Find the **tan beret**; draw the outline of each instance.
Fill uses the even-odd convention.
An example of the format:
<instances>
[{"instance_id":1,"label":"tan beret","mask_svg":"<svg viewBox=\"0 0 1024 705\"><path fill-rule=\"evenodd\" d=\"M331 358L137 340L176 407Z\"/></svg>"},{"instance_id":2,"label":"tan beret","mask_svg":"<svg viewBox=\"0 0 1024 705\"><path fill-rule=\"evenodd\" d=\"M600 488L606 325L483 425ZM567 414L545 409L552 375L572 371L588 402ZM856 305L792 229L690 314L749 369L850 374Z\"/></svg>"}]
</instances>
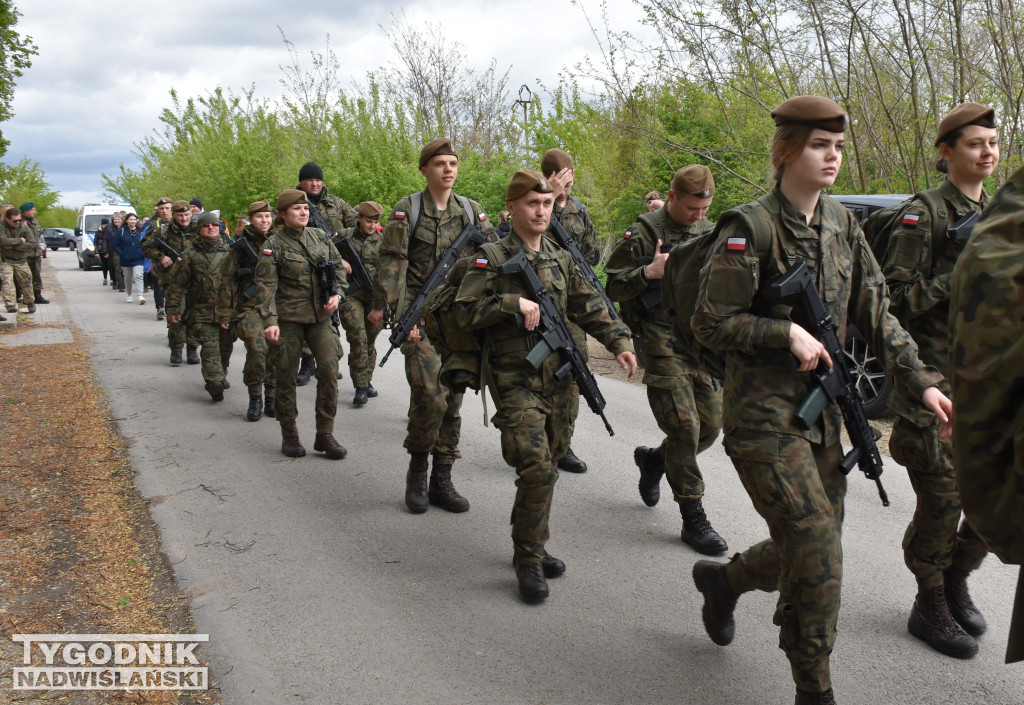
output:
<instances>
[{"instance_id":1,"label":"tan beret","mask_svg":"<svg viewBox=\"0 0 1024 705\"><path fill-rule=\"evenodd\" d=\"M437 138L427 143L422 149L419 161L419 167L423 167L428 163L431 158L441 155L447 155L458 156L455 151L450 140L446 138Z\"/></svg>"},{"instance_id":2,"label":"tan beret","mask_svg":"<svg viewBox=\"0 0 1024 705\"><path fill-rule=\"evenodd\" d=\"M365 201L360 203L357 207L358 212L360 216L372 218L379 218L383 213L383 207L378 202L372 201Z\"/></svg>"},{"instance_id":3,"label":"tan beret","mask_svg":"<svg viewBox=\"0 0 1024 705\"><path fill-rule=\"evenodd\" d=\"M250 217L258 212L272 212L268 200L261 200L252 203L249 205L247 213Z\"/></svg>"},{"instance_id":4,"label":"tan beret","mask_svg":"<svg viewBox=\"0 0 1024 705\"><path fill-rule=\"evenodd\" d=\"M535 191L539 193L551 193L552 189L549 185L546 178L539 172L532 170L520 170L515 173L507 188L506 195L506 202L515 201L531 191Z\"/></svg>"},{"instance_id":5,"label":"tan beret","mask_svg":"<svg viewBox=\"0 0 1024 705\"><path fill-rule=\"evenodd\" d=\"M182 212L187 211L191 212L191 207L190 203L186 200L182 200L174 201L172 207L172 212Z\"/></svg>"},{"instance_id":6,"label":"tan beret","mask_svg":"<svg viewBox=\"0 0 1024 705\"><path fill-rule=\"evenodd\" d=\"M198 227L215 224L219 225L220 222L218 217L211 212L207 211L198 216L197 223Z\"/></svg>"},{"instance_id":7,"label":"tan beret","mask_svg":"<svg viewBox=\"0 0 1024 705\"><path fill-rule=\"evenodd\" d=\"M715 192L714 180L710 170L706 165L694 164L683 167L676 171L672 181L671 188L677 195L688 194L704 198L711 198Z\"/></svg>"},{"instance_id":8,"label":"tan beret","mask_svg":"<svg viewBox=\"0 0 1024 705\"><path fill-rule=\"evenodd\" d=\"M993 108L974 102L970 102L959 105L948 113L939 124L935 144L937 148L944 139L954 132L968 125L978 122L986 123L995 126L995 112Z\"/></svg>"},{"instance_id":9,"label":"tan beret","mask_svg":"<svg viewBox=\"0 0 1024 705\"><path fill-rule=\"evenodd\" d=\"M276 210L283 211L293 205L301 203L307 203L307 197L304 191L294 189L289 189L282 192L276 199Z\"/></svg>"},{"instance_id":10,"label":"tan beret","mask_svg":"<svg viewBox=\"0 0 1024 705\"><path fill-rule=\"evenodd\" d=\"M836 102L828 98L820 96L797 96L787 100L778 106L771 114L776 126L795 125L801 125L837 133L844 132L848 123L848 115Z\"/></svg>"},{"instance_id":11,"label":"tan beret","mask_svg":"<svg viewBox=\"0 0 1024 705\"><path fill-rule=\"evenodd\" d=\"M570 169L574 169L574 164L570 155L561 149L549 149L543 156L541 163L541 172L546 176L550 176L566 168Z\"/></svg>"},{"instance_id":12,"label":"tan beret","mask_svg":"<svg viewBox=\"0 0 1024 705\"><path fill-rule=\"evenodd\" d=\"M174 202L170 198L166 197L160 197L154 206L157 207L167 204L171 204Z\"/></svg>"},{"instance_id":13,"label":"tan beret","mask_svg":"<svg viewBox=\"0 0 1024 705\"><path fill-rule=\"evenodd\" d=\"M644 201L645 203L649 203L653 200L660 199L662 198L660 193L656 191L651 191L645 196Z\"/></svg>"}]
</instances>

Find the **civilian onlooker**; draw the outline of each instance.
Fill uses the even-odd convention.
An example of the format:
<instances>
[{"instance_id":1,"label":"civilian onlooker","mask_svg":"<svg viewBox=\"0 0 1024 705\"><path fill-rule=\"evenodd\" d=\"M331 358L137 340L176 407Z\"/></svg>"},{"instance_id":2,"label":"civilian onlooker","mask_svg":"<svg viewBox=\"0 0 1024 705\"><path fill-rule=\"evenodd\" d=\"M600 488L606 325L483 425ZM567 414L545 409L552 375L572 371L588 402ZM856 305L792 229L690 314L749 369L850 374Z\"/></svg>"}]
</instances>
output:
<instances>
[{"instance_id":1,"label":"civilian onlooker","mask_svg":"<svg viewBox=\"0 0 1024 705\"><path fill-rule=\"evenodd\" d=\"M499 212L499 223L496 229L498 233L499 238L505 238L511 231L512 226L510 214L506 209Z\"/></svg>"},{"instance_id":2,"label":"civilian onlooker","mask_svg":"<svg viewBox=\"0 0 1024 705\"><path fill-rule=\"evenodd\" d=\"M119 256L124 280L127 287L127 303L133 303L133 294L137 294L140 305L145 303L143 288L143 272L144 256L141 244L144 233L142 229L138 227L138 218L133 212L126 215L125 223L118 232L115 244L115 248Z\"/></svg>"},{"instance_id":3,"label":"civilian onlooker","mask_svg":"<svg viewBox=\"0 0 1024 705\"><path fill-rule=\"evenodd\" d=\"M108 284L108 272L111 278L114 278L112 254L113 249L112 234L108 227L110 223L109 219L104 218L94 237L94 244L96 253L99 256L104 286Z\"/></svg>"},{"instance_id":4,"label":"civilian onlooker","mask_svg":"<svg viewBox=\"0 0 1024 705\"><path fill-rule=\"evenodd\" d=\"M108 252L110 256L110 264L111 268L110 281L112 288L121 292L125 292L125 284L123 276L123 271L121 267L119 254L116 248L116 243L118 232L123 227L124 219L120 212L115 212L111 217L111 221L106 227L109 246ZM99 237L98 231L95 237Z\"/></svg>"}]
</instances>

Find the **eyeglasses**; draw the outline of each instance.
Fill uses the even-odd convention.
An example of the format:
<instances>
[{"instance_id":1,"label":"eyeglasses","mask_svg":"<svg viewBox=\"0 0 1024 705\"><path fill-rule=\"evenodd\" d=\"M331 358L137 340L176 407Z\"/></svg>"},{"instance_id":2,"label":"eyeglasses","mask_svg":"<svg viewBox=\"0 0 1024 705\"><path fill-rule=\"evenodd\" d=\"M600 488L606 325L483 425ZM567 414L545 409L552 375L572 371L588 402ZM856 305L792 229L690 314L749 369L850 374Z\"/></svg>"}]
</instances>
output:
<instances>
[{"instance_id":1,"label":"eyeglasses","mask_svg":"<svg viewBox=\"0 0 1024 705\"><path fill-rule=\"evenodd\" d=\"M10 219L9 220L10 223L15 224L19 224L23 221L20 217L15 219L14 218Z\"/></svg>"}]
</instances>

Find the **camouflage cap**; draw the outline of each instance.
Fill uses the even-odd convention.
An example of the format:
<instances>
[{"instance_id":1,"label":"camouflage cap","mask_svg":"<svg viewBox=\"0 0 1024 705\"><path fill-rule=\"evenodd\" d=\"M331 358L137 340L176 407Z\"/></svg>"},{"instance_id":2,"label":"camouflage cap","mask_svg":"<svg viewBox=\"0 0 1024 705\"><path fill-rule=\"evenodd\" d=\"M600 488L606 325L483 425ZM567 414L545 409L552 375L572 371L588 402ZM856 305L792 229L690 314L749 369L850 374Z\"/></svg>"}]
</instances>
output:
<instances>
[{"instance_id":1,"label":"camouflage cap","mask_svg":"<svg viewBox=\"0 0 1024 705\"><path fill-rule=\"evenodd\" d=\"M198 227L214 224L219 225L220 222L218 217L213 212L205 212L198 216L197 223Z\"/></svg>"},{"instance_id":2,"label":"camouflage cap","mask_svg":"<svg viewBox=\"0 0 1024 705\"><path fill-rule=\"evenodd\" d=\"M165 197L160 197L155 204L155 208L166 204L174 204L171 198Z\"/></svg>"},{"instance_id":3,"label":"camouflage cap","mask_svg":"<svg viewBox=\"0 0 1024 705\"><path fill-rule=\"evenodd\" d=\"M276 199L276 210L283 211L293 205L301 203L307 203L307 197L305 192L295 189L289 189L282 192Z\"/></svg>"},{"instance_id":4,"label":"camouflage cap","mask_svg":"<svg viewBox=\"0 0 1024 705\"><path fill-rule=\"evenodd\" d=\"M437 138L427 143L422 149L419 161L419 167L422 168L428 163L431 158L441 155L450 155L458 157L450 140L446 138Z\"/></svg>"},{"instance_id":5,"label":"camouflage cap","mask_svg":"<svg viewBox=\"0 0 1024 705\"><path fill-rule=\"evenodd\" d=\"M694 164L683 167L676 171L672 181L671 188L676 194L688 194L704 198L711 198L715 192L714 180L710 170L706 165Z\"/></svg>"},{"instance_id":6,"label":"camouflage cap","mask_svg":"<svg viewBox=\"0 0 1024 705\"><path fill-rule=\"evenodd\" d=\"M532 170L520 170L515 173L507 188L506 195L506 202L515 201L531 191L535 191L539 193L551 193L553 189L549 185L546 178L539 172Z\"/></svg>"},{"instance_id":7,"label":"camouflage cap","mask_svg":"<svg viewBox=\"0 0 1024 705\"><path fill-rule=\"evenodd\" d=\"M191 212L191 207L189 201L183 200L174 201L172 207L172 212L184 212L186 211Z\"/></svg>"},{"instance_id":8,"label":"camouflage cap","mask_svg":"<svg viewBox=\"0 0 1024 705\"><path fill-rule=\"evenodd\" d=\"M363 201L356 208L360 216L371 218L379 218L383 213L383 207L378 203L374 201Z\"/></svg>"},{"instance_id":9,"label":"camouflage cap","mask_svg":"<svg viewBox=\"0 0 1024 705\"><path fill-rule=\"evenodd\" d=\"M788 125L801 125L837 133L844 132L848 123L848 114L834 101L828 98L820 96L796 96L785 101L772 111L771 115L777 127Z\"/></svg>"},{"instance_id":10,"label":"camouflage cap","mask_svg":"<svg viewBox=\"0 0 1024 705\"><path fill-rule=\"evenodd\" d=\"M995 125L995 112L993 108L974 102L970 102L959 105L949 112L939 123L935 144L937 148L947 136L965 126L979 122Z\"/></svg>"},{"instance_id":11,"label":"camouflage cap","mask_svg":"<svg viewBox=\"0 0 1024 705\"><path fill-rule=\"evenodd\" d=\"M570 169L574 169L574 163L570 155L561 149L549 149L543 156L541 163L541 172L546 176L550 176L566 168Z\"/></svg>"},{"instance_id":12,"label":"camouflage cap","mask_svg":"<svg viewBox=\"0 0 1024 705\"><path fill-rule=\"evenodd\" d=\"M250 217L256 213L261 212L272 212L268 200L260 200L250 204L248 208L247 215Z\"/></svg>"}]
</instances>

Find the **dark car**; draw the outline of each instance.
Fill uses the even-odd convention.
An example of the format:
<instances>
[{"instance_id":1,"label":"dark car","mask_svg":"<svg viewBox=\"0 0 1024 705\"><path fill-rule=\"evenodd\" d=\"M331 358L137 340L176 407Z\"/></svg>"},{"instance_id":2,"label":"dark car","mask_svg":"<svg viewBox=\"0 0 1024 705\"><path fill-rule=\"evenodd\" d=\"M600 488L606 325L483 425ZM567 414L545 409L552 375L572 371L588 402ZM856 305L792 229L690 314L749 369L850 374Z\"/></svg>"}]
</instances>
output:
<instances>
[{"instance_id":1,"label":"dark car","mask_svg":"<svg viewBox=\"0 0 1024 705\"><path fill-rule=\"evenodd\" d=\"M847 327L845 349L847 356L852 364L858 390L864 401L865 414L870 418L877 418L889 414L888 404L893 385L893 378L885 369L881 361L876 357L859 331L852 324ZM874 194L870 195L840 195L834 197L842 203L862 222L875 211L900 203L908 199L909 195L893 195Z\"/></svg>"},{"instance_id":2,"label":"dark car","mask_svg":"<svg viewBox=\"0 0 1024 705\"><path fill-rule=\"evenodd\" d=\"M46 244L49 249L57 250L62 247L66 247L72 251L76 249L76 238L73 229L67 228L43 228L43 234Z\"/></svg>"}]
</instances>

